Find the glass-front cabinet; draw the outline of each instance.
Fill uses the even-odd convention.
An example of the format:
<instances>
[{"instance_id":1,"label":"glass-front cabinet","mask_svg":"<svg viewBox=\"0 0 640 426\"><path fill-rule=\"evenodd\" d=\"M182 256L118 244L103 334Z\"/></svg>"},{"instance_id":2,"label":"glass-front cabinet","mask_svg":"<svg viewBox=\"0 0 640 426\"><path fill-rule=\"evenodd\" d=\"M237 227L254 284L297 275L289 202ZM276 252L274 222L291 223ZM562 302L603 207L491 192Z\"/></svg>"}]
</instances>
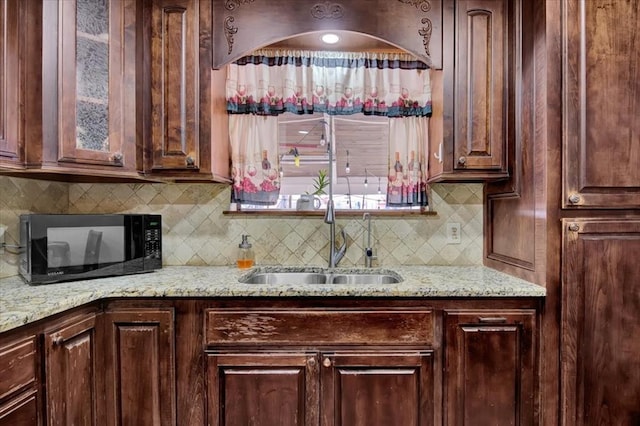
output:
<instances>
[{"instance_id":1,"label":"glass-front cabinet","mask_svg":"<svg viewBox=\"0 0 640 426\"><path fill-rule=\"evenodd\" d=\"M136 35L136 0L66 0L59 2L43 2L43 25L45 34L53 34L47 30L48 26L57 25L57 37L43 37L44 64L49 59L57 61L57 71L43 77L45 95L57 89L57 96L43 96L43 141L45 146L56 146L50 138L57 139L59 167L74 167L90 165L107 166L127 170L136 170ZM51 124L58 132L48 132L47 117L52 120ZM57 75L57 85L52 80ZM46 114L53 110L57 114Z\"/></svg>"}]
</instances>

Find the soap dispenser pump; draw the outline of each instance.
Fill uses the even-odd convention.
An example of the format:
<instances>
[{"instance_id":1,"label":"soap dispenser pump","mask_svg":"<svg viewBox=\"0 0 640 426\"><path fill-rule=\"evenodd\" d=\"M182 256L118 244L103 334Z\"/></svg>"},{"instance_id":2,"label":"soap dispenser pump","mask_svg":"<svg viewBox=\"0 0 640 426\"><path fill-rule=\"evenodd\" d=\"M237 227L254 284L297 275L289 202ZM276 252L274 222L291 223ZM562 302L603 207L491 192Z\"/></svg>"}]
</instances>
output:
<instances>
[{"instance_id":1,"label":"soap dispenser pump","mask_svg":"<svg viewBox=\"0 0 640 426\"><path fill-rule=\"evenodd\" d=\"M241 269L251 268L254 264L254 254L252 249L252 245L248 241L249 235L242 234L242 241L239 245L237 260L237 267Z\"/></svg>"}]
</instances>

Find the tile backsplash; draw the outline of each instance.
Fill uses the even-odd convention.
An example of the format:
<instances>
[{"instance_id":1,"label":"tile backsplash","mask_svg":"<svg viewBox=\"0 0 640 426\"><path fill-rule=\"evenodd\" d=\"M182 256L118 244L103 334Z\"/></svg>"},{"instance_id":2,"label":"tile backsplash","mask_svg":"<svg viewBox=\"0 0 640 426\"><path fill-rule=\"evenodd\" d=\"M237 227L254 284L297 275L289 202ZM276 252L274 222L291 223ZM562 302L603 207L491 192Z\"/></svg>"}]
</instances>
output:
<instances>
[{"instance_id":1,"label":"tile backsplash","mask_svg":"<svg viewBox=\"0 0 640 426\"><path fill-rule=\"evenodd\" d=\"M230 197L229 186L220 184L84 184L41 181L18 178L0 177L0 226L5 228L6 244L17 245L19 239L18 216L23 213L157 213L163 216L163 264L168 265L234 265L238 245L242 234L250 234L258 265L327 265L329 226L320 218L282 217L274 218L244 217L223 215L223 211L228 209ZM436 216L372 218L372 236L376 266L411 265L482 265L483 231L482 184L436 184L431 187L431 210L438 212ZM340 266L363 266L366 231L366 223L359 217L340 217L338 212L337 227L344 227L348 236L348 250ZM17 275L17 256L9 249L0 254L0 277ZM446 244L446 225L449 221L461 224L461 244Z\"/></svg>"}]
</instances>

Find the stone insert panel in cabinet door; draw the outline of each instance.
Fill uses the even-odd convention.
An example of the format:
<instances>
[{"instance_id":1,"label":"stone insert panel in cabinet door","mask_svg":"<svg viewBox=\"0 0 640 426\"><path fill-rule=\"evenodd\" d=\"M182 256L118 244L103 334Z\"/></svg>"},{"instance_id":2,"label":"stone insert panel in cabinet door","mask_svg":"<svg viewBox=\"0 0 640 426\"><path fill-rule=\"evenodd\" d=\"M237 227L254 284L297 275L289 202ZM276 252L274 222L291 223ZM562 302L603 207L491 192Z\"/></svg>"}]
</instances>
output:
<instances>
[{"instance_id":1,"label":"stone insert panel in cabinet door","mask_svg":"<svg viewBox=\"0 0 640 426\"><path fill-rule=\"evenodd\" d=\"M62 2L43 2L43 11L46 25L51 26L50 22L55 21L58 38L44 37L44 64L54 60L58 65L56 70L48 70L44 73L45 91L44 107L58 113L44 116L45 146L59 146L57 161L70 167L77 163L135 169L136 119L135 74L136 62L136 2L132 0L113 1L81 0L70 0ZM53 105L47 93L57 96L57 104ZM56 122L47 122L55 117Z\"/></svg>"}]
</instances>

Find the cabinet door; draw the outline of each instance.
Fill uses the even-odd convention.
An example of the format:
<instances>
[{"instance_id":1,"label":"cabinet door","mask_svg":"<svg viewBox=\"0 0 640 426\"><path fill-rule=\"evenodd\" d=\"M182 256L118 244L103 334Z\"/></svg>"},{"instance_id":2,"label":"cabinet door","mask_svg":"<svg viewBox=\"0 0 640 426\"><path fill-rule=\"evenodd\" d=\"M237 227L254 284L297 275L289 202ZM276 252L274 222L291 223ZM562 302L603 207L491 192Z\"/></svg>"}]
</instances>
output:
<instances>
[{"instance_id":1,"label":"cabinet door","mask_svg":"<svg viewBox=\"0 0 640 426\"><path fill-rule=\"evenodd\" d=\"M321 392L321 426L419 426L435 424L434 409L433 352L408 351L398 352L378 351L380 352L350 352L326 353L322 355Z\"/></svg>"},{"instance_id":2,"label":"cabinet door","mask_svg":"<svg viewBox=\"0 0 640 426\"><path fill-rule=\"evenodd\" d=\"M86 314L72 320L62 327L45 333L44 339L47 400L47 424L52 426L59 425L97 425L101 423L98 413L99 387L98 373L96 369L99 364L98 357L96 330L97 318L95 314Z\"/></svg>"},{"instance_id":3,"label":"cabinet door","mask_svg":"<svg viewBox=\"0 0 640 426\"><path fill-rule=\"evenodd\" d=\"M136 0L67 0L59 2L44 2L44 14L45 28L49 28L49 21L56 20L58 33L57 44L55 38L44 34L45 66L54 65L46 61L56 52L57 76L53 70L44 72L45 90L44 109L58 112L54 115L44 114L44 149L57 150L57 159L60 164L72 167L77 164L116 167L122 169L135 170L136 120L135 74L136 70ZM57 134L49 129L58 129ZM52 101L47 94L53 94Z\"/></svg>"},{"instance_id":4,"label":"cabinet door","mask_svg":"<svg viewBox=\"0 0 640 426\"><path fill-rule=\"evenodd\" d=\"M499 311L481 310L475 311L463 310L461 311L445 311L445 362L444 385L445 409L444 424L453 426L500 425L532 425L537 423L534 416L534 407L536 403L534 334L536 326L535 310L509 310Z\"/></svg>"},{"instance_id":5,"label":"cabinet door","mask_svg":"<svg viewBox=\"0 0 640 426\"><path fill-rule=\"evenodd\" d=\"M562 366L561 371L562 425L601 425L634 426L640 424L640 324L638 320L640 309L640 287L637 282L640 275L640 263L637 255L640 251L640 216L633 219L618 219L564 220L563 225L564 239L562 297Z\"/></svg>"},{"instance_id":6,"label":"cabinet door","mask_svg":"<svg viewBox=\"0 0 640 426\"><path fill-rule=\"evenodd\" d=\"M20 0L5 0L0 3L0 28L4 29L0 39L0 165L12 164L21 165L23 158L23 150L18 130L19 118L19 93L20 83L19 72L20 44L19 40Z\"/></svg>"},{"instance_id":7,"label":"cabinet door","mask_svg":"<svg viewBox=\"0 0 640 426\"><path fill-rule=\"evenodd\" d=\"M431 148L433 154L429 161L430 178L435 181L452 180L478 180L501 179L508 177L507 154L509 138L507 122L513 115L513 106L509 99L510 81L515 72L513 51L516 40L515 33L518 2L503 0L458 0L445 7L445 30L454 41L454 46L445 52L442 88L444 92L444 122L443 144L439 145L437 139ZM436 79L436 91L441 83Z\"/></svg>"},{"instance_id":8,"label":"cabinet door","mask_svg":"<svg viewBox=\"0 0 640 426\"><path fill-rule=\"evenodd\" d=\"M265 425L292 426L303 425L308 426L318 426L318 357L316 353L265 352L263 353L211 353L207 355L208 397L208 423L213 426L243 426L256 424Z\"/></svg>"},{"instance_id":9,"label":"cabinet door","mask_svg":"<svg viewBox=\"0 0 640 426\"><path fill-rule=\"evenodd\" d=\"M153 150L151 167L153 172L163 171L190 170L197 172L200 167L199 134L200 89L198 0L155 0L152 6L151 80L152 122L151 141ZM206 109L207 105L201 105Z\"/></svg>"},{"instance_id":10,"label":"cabinet door","mask_svg":"<svg viewBox=\"0 0 640 426\"><path fill-rule=\"evenodd\" d=\"M640 107L640 51L638 47L640 10L636 1L581 0L565 0L562 8L564 15L563 39L566 53L563 57L564 88L563 177L563 206L575 207L636 208L640 205L640 122L638 115Z\"/></svg>"},{"instance_id":11,"label":"cabinet door","mask_svg":"<svg viewBox=\"0 0 640 426\"><path fill-rule=\"evenodd\" d=\"M150 425L171 425L176 423L175 406L175 352L174 313L173 308L152 308L148 309L116 310L105 312L105 340L107 350L105 354L107 401L107 424L139 426Z\"/></svg>"},{"instance_id":12,"label":"cabinet door","mask_svg":"<svg viewBox=\"0 0 640 426\"><path fill-rule=\"evenodd\" d=\"M36 426L42 423L38 422L39 416L37 393L35 390L31 390L12 399L7 402L0 405L0 425L15 426Z\"/></svg>"}]
</instances>

